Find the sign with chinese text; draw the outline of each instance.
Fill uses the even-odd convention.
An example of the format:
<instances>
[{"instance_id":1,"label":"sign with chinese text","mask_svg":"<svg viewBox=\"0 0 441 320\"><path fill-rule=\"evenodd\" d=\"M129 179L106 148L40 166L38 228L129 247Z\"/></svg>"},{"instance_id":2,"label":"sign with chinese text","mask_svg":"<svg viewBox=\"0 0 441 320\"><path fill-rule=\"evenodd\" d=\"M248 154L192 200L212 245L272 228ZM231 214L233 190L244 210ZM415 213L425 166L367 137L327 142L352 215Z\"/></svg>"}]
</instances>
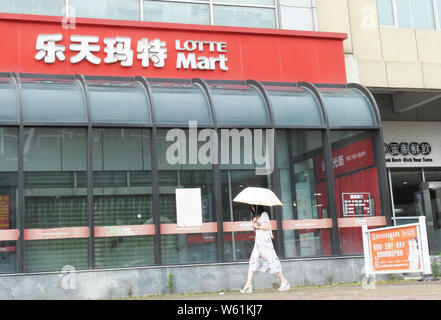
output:
<instances>
[{"instance_id":1,"label":"sign with chinese text","mask_svg":"<svg viewBox=\"0 0 441 320\"><path fill-rule=\"evenodd\" d=\"M10 200L10 196L8 195L0 195L0 229L9 229L10 225L9 224L9 220Z\"/></svg>"},{"instance_id":2,"label":"sign with chinese text","mask_svg":"<svg viewBox=\"0 0 441 320\"><path fill-rule=\"evenodd\" d=\"M372 142L372 138L368 138L333 150L332 152L334 176L338 176L350 172L362 169L374 165L375 161ZM319 181L325 179L325 166L322 155L315 158L316 163L315 164L316 180Z\"/></svg>"},{"instance_id":3,"label":"sign with chinese text","mask_svg":"<svg viewBox=\"0 0 441 320\"><path fill-rule=\"evenodd\" d=\"M0 71L41 74L75 74L109 76L144 76L150 78L190 78L243 80L254 79L264 81L282 81L286 82L307 81L317 83L346 83L343 42L347 35L339 33L316 32L218 26L210 26L163 23L77 18L74 30L63 28L61 17L0 13L0 37L6 44L0 52Z\"/></svg>"},{"instance_id":4,"label":"sign with chinese text","mask_svg":"<svg viewBox=\"0 0 441 320\"><path fill-rule=\"evenodd\" d=\"M342 193L342 198L343 214L345 217L356 216L370 216L370 194L366 192L361 192L359 193Z\"/></svg>"},{"instance_id":5,"label":"sign with chinese text","mask_svg":"<svg viewBox=\"0 0 441 320\"><path fill-rule=\"evenodd\" d=\"M425 221L425 217L420 217L420 223L385 228L368 230L366 226L363 226L363 243L365 258L365 266L367 274L384 273L395 273L422 272L426 274L431 274L431 268L428 247Z\"/></svg>"},{"instance_id":6,"label":"sign with chinese text","mask_svg":"<svg viewBox=\"0 0 441 320\"><path fill-rule=\"evenodd\" d=\"M430 167L441 166L441 149L439 137L439 133L441 129L441 124L437 122L426 122L422 123L414 122L383 122L384 147L385 157L387 167Z\"/></svg>"},{"instance_id":7,"label":"sign with chinese text","mask_svg":"<svg viewBox=\"0 0 441 320\"><path fill-rule=\"evenodd\" d=\"M121 67L132 67L134 63L134 52L131 38L118 36L113 38L108 37L103 39L104 47L103 51L107 54L103 60L94 53L101 51L100 40L98 36L71 35L69 49L73 54L68 61L72 64L79 63L85 61L95 65L120 63ZM175 40L175 49L177 53L175 65L177 69L185 69L214 70L218 68L223 71L229 70L226 64L228 59L225 56L227 42L201 41L186 40L181 47L181 40ZM139 61L143 68L148 68L151 64L156 68L164 68L167 57L167 43L158 39L149 40L148 38L142 38L137 41L135 59ZM36 41L36 49L35 60L42 61L47 64L60 63L66 60L65 53L66 49L65 45L59 43L63 40L63 36L60 32L56 34L39 34ZM201 55L196 56L196 54L206 51L207 46L210 53L217 52L218 56L213 56L209 57Z\"/></svg>"}]
</instances>

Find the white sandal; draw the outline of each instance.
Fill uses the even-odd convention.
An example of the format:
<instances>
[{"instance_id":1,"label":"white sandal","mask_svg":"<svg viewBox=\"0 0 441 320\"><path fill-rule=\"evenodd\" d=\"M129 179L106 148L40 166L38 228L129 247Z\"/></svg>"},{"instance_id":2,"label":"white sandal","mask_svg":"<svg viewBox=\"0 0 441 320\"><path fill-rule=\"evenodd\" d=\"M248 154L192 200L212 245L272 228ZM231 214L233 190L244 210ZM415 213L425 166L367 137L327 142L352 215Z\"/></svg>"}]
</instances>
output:
<instances>
[{"instance_id":1,"label":"white sandal","mask_svg":"<svg viewBox=\"0 0 441 320\"><path fill-rule=\"evenodd\" d=\"M254 291L253 290L252 286L247 286L249 287L245 287L239 291L242 293L245 294L250 294Z\"/></svg>"},{"instance_id":2,"label":"white sandal","mask_svg":"<svg viewBox=\"0 0 441 320\"><path fill-rule=\"evenodd\" d=\"M281 292L285 291L290 290L290 286L288 282L285 282L284 284L283 282L278 290L279 291Z\"/></svg>"}]
</instances>

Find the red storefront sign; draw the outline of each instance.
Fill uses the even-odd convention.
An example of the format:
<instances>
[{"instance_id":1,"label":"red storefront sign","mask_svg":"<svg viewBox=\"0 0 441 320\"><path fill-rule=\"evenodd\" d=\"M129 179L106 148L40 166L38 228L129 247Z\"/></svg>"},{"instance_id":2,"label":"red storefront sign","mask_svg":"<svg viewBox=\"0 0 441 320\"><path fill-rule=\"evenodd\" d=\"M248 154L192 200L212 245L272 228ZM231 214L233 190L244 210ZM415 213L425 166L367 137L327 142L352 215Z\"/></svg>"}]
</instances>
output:
<instances>
[{"instance_id":1,"label":"red storefront sign","mask_svg":"<svg viewBox=\"0 0 441 320\"><path fill-rule=\"evenodd\" d=\"M350 172L362 169L374 165L375 161L372 143L372 139L368 138L337 149L333 150L332 154L333 162L334 176L338 176ZM322 154L315 159L316 163L315 164L316 180L319 181L325 179L325 171L323 158Z\"/></svg>"},{"instance_id":2,"label":"red storefront sign","mask_svg":"<svg viewBox=\"0 0 441 320\"><path fill-rule=\"evenodd\" d=\"M241 80L254 79L262 81L275 81L290 82L303 81L340 84L346 83L343 40L347 38L346 34L216 26L209 26L77 18L74 29L63 28L63 17L56 17L0 13L0 36L4 44L0 51L0 72L10 72L44 74L77 74L107 76L142 76L154 78L191 78ZM24 240L75 238L89 237L88 227L24 230ZM116 227L95 227L96 237L151 235L155 233L152 226L120 226ZM217 232L216 223L209 223L198 229L181 229L172 224L161 224L161 234L185 234L211 232ZM234 233L235 241L254 241L254 232ZM18 239L18 230L3 230L0 236L4 239ZM228 224L226 232L244 231L242 224ZM199 234L189 235L189 241L201 241ZM206 242L215 241L215 236L207 235L202 240ZM225 233L225 241L232 241L232 233Z\"/></svg>"},{"instance_id":3,"label":"red storefront sign","mask_svg":"<svg viewBox=\"0 0 441 320\"><path fill-rule=\"evenodd\" d=\"M241 80L254 79L264 81L307 81L321 83L346 83L343 44L346 34L248 28L209 26L76 18L75 29L63 29L62 17L57 17L11 14L1 13L0 18L0 37L5 44L0 52L0 71L7 72L58 74L76 74L110 76L139 76L167 78L192 78Z\"/></svg>"}]
</instances>

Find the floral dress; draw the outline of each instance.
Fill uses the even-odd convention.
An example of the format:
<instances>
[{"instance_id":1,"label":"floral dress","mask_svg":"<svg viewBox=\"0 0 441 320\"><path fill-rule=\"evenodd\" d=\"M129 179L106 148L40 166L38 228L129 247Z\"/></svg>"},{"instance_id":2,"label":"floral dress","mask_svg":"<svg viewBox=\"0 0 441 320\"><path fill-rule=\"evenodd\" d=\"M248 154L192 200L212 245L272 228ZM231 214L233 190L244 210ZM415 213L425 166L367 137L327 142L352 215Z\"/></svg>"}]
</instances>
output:
<instances>
[{"instance_id":1,"label":"floral dress","mask_svg":"<svg viewBox=\"0 0 441 320\"><path fill-rule=\"evenodd\" d=\"M272 233L271 229L269 230L256 230L255 242L253 250L250 258L249 267L251 271L256 272L263 272L276 273L281 272L281 266L280 261L274 249L272 241ZM270 222L267 212L263 212L260 217L257 221L261 226L266 222Z\"/></svg>"}]
</instances>

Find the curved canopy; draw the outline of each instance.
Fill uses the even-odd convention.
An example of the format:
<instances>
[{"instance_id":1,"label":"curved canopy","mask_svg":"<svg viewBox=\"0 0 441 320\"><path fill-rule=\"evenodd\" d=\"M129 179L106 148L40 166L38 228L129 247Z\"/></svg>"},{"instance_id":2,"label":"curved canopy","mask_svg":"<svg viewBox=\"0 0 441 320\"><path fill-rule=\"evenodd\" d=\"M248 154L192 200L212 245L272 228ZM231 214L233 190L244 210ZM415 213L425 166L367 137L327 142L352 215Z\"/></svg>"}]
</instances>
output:
<instances>
[{"instance_id":1,"label":"curved canopy","mask_svg":"<svg viewBox=\"0 0 441 320\"><path fill-rule=\"evenodd\" d=\"M191 120L201 127L246 127L305 128L377 128L380 124L378 109L368 91L360 85L335 85L317 86L306 83L277 83L252 81L222 81L194 79L150 79L142 77L131 78L36 75L2 73L0 77L0 124L66 125L147 126L176 127L188 127Z\"/></svg>"}]
</instances>

